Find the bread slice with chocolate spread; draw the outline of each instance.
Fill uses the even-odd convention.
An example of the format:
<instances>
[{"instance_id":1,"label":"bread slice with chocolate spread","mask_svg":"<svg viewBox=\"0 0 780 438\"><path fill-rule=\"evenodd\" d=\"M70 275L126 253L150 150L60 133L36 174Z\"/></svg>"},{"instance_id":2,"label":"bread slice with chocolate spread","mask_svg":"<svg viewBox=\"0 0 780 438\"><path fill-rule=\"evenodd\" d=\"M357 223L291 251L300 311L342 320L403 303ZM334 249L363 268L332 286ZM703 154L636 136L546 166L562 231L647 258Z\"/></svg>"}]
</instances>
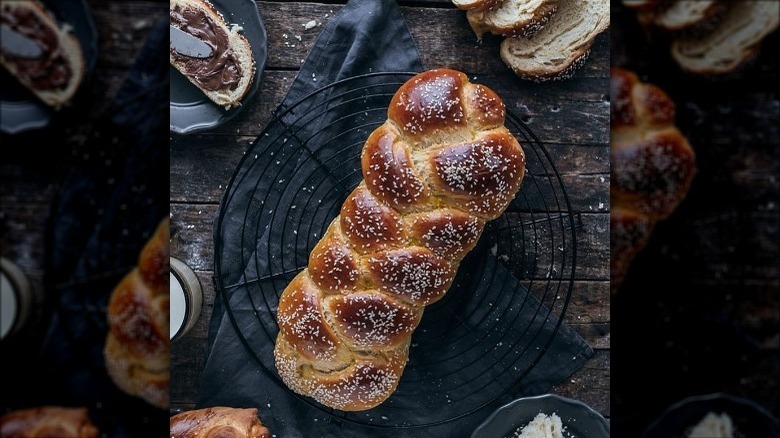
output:
<instances>
[{"instance_id":1,"label":"bread slice with chocolate spread","mask_svg":"<svg viewBox=\"0 0 780 438\"><path fill-rule=\"evenodd\" d=\"M43 103L58 110L71 103L85 76L85 64L82 49L78 40L71 32L70 25L60 24L50 10L38 0L0 1L0 23L15 32L33 41L41 50L40 56L26 57L0 48L0 64L14 76Z\"/></svg>"},{"instance_id":2,"label":"bread slice with chocolate spread","mask_svg":"<svg viewBox=\"0 0 780 438\"><path fill-rule=\"evenodd\" d=\"M170 0L170 24L205 41L212 49L212 54L206 58L195 58L184 55L170 48L170 63L213 102L227 109L239 106L249 90L255 75L256 63L248 40L240 33L242 29L237 25L228 25L221 13L208 0Z\"/></svg>"}]
</instances>

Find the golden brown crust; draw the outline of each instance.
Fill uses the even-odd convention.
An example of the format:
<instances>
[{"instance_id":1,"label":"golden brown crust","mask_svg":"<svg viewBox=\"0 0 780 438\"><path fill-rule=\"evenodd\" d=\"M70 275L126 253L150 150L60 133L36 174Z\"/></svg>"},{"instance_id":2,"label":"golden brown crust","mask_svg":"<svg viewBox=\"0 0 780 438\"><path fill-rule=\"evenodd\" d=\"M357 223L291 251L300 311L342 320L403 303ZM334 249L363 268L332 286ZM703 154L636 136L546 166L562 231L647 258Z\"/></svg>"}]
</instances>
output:
<instances>
[{"instance_id":1,"label":"golden brown crust","mask_svg":"<svg viewBox=\"0 0 780 438\"><path fill-rule=\"evenodd\" d=\"M267 438L271 436L270 432L258 417L258 410L254 408L238 408L218 406L195 410L185 411L170 417L170 438Z\"/></svg>"},{"instance_id":2,"label":"golden brown crust","mask_svg":"<svg viewBox=\"0 0 780 438\"><path fill-rule=\"evenodd\" d=\"M143 399L155 406L163 409L168 407L170 357L169 326L169 219L161 220L154 234L144 246L139 256L138 266L128 273L115 288L111 295L107 312L109 330L104 351L107 371L117 386L125 392Z\"/></svg>"},{"instance_id":3,"label":"golden brown crust","mask_svg":"<svg viewBox=\"0 0 780 438\"><path fill-rule=\"evenodd\" d=\"M370 409L385 401L394 392L406 363L411 334L418 325L425 306L439 300L449 288L462 257L476 244L486 221L502 213L517 192L525 171L524 155L519 143L504 126L505 107L496 94L485 86L471 84L463 73L445 69L423 72L403 84L390 102L387 121L370 135L362 151L363 180L344 202L341 211L310 255L309 266L297 275L281 295L277 316L280 328L274 352L279 376L295 392L312 397L331 408L349 411Z\"/></svg>"},{"instance_id":4,"label":"golden brown crust","mask_svg":"<svg viewBox=\"0 0 780 438\"><path fill-rule=\"evenodd\" d=\"M380 201L367 189L365 185L361 184L353 191L345 201L341 210L340 219L341 230L357 251L363 253L384 249L400 243L404 240L404 234L403 223L397 211Z\"/></svg>"},{"instance_id":5,"label":"golden brown crust","mask_svg":"<svg viewBox=\"0 0 780 438\"><path fill-rule=\"evenodd\" d=\"M86 408L76 408L53 406L44 406L9 412L0 417L0 436L7 438L95 438L99 437L99 431L91 421Z\"/></svg>"},{"instance_id":6,"label":"golden brown crust","mask_svg":"<svg viewBox=\"0 0 780 438\"><path fill-rule=\"evenodd\" d=\"M365 181L369 190L383 202L394 208L401 210L428 201L429 191L420 177L415 171L412 159L408 152L408 145L404 144L394 130L387 126L383 125L372 133L366 143L362 152L362 167L365 171ZM389 185L384 182L394 180L397 184Z\"/></svg>"},{"instance_id":7,"label":"golden brown crust","mask_svg":"<svg viewBox=\"0 0 780 438\"><path fill-rule=\"evenodd\" d=\"M454 276L454 273L448 261L425 248L412 246L376 253L368 257L364 264L371 284L383 292L393 295L416 306L424 306L439 300L448 290Z\"/></svg>"},{"instance_id":8,"label":"golden brown crust","mask_svg":"<svg viewBox=\"0 0 780 438\"><path fill-rule=\"evenodd\" d=\"M443 208L408 216L408 224L412 235L417 237L417 242L439 256L460 259L475 246L484 227L484 220L456 209Z\"/></svg>"},{"instance_id":9,"label":"golden brown crust","mask_svg":"<svg viewBox=\"0 0 780 438\"><path fill-rule=\"evenodd\" d=\"M671 215L687 194L696 171L695 155L688 141L674 125L675 105L666 93L656 86L640 82L635 73L624 69L613 68L611 72L611 196L611 289L613 293L618 292L631 261L644 247L655 223Z\"/></svg>"}]
</instances>

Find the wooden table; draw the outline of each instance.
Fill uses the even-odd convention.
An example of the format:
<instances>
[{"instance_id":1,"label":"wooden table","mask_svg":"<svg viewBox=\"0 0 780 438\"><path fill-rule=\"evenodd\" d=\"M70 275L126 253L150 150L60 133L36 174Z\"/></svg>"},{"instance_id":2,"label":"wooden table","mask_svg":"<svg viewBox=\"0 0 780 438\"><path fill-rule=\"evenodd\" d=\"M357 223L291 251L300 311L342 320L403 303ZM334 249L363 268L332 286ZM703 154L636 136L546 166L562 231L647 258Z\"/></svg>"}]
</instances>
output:
<instances>
[{"instance_id":1,"label":"wooden table","mask_svg":"<svg viewBox=\"0 0 780 438\"><path fill-rule=\"evenodd\" d=\"M444 66L459 69L480 80L490 83L504 99L509 109L521 117L545 144L561 174L575 211L582 218L582 226L577 233L577 268L572 300L565 319L595 350L595 354L578 372L554 388L553 392L583 401L608 418L610 414L609 384L610 376L610 325L608 257L609 251L609 147L608 34L598 37L589 60L573 80L538 85L520 80L503 64L498 55L499 38L488 36L479 44L470 29L464 13L445 0L426 0L414 2L400 2L402 11L419 49L425 68ZM271 119L271 113L281 101L322 28L341 8L341 4L306 2L258 2L258 7L268 33L268 60L258 96L231 121L210 131L171 138L171 252L195 271L204 287L205 302L196 326L172 346L172 379L171 400L173 408L190 409L194 406L207 349L207 332L215 294L212 278L214 274L213 228L219 202L243 154ZM318 26L307 30L304 25L314 19Z\"/></svg>"}]
</instances>

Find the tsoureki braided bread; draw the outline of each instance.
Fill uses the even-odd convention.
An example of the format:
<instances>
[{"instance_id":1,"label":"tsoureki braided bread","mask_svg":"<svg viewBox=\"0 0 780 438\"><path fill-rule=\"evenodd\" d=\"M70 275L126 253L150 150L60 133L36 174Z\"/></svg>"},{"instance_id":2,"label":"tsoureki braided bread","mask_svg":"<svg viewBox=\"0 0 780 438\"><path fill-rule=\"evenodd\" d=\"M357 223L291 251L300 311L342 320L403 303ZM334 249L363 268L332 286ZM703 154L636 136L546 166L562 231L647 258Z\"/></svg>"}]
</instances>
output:
<instances>
[{"instance_id":1,"label":"tsoureki braided bread","mask_svg":"<svg viewBox=\"0 0 780 438\"><path fill-rule=\"evenodd\" d=\"M655 85L641 82L634 72L614 67L611 71L611 117L610 158L611 170L610 253L611 290L613 294L619 291L633 258L645 247L656 223L672 214L687 194L696 170L695 155L691 146L675 125L675 104L665 92Z\"/></svg>"},{"instance_id":2,"label":"tsoureki braided bread","mask_svg":"<svg viewBox=\"0 0 780 438\"><path fill-rule=\"evenodd\" d=\"M156 407L166 410L169 406L170 355L169 327L170 321L169 308L170 271L169 262L169 219L164 217L158 225L153 235L145 244L139 256L138 265L125 276L112 292L107 311L109 329L104 350L107 372L115 384L123 391L133 396L139 397Z\"/></svg>"},{"instance_id":3,"label":"tsoureki braided bread","mask_svg":"<svg viewBox=\"0 0 780 438\"><path fill-rule=\"evenodd\" d=\"M390 102L387 121L371 133L362 150L363 182L347 197L340 212L310 255L308 267L298 274L280 296L277 317L280 329L274 350L277 368L283 381L295 392L310 396L326 406L346 411L366 410L379 405L394 392L407 361L411 335L421 319L424 307L442 298L452 282L460 261L476 244L486 222L499 216L514 198L525 172L524 151L505 125L505 108L501 99L486 86L470 83L465 74L445 68L420 73L401 86Z\"/></svg>"},{"instance_id":4,"label":"tsoureki braided bread","mask_svg":"<svg viewBox=\"0 0 780 438\"><path fill-rule=\"evenodd\" d=\"M182 412L170 417L170 438L268 438L272 435L258 417L258 408L242 408L223 406L216 406Z\"/></svg>"}]
</instances>

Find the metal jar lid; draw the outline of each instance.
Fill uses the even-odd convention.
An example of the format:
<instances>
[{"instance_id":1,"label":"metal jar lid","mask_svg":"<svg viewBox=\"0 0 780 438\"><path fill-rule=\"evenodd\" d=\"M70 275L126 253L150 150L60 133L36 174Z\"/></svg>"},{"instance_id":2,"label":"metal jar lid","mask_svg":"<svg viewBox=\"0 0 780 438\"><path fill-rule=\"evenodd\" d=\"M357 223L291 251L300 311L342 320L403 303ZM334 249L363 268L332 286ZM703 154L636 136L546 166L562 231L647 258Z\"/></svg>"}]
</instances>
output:
<instances>
[{"instance_id":1,"label":"metal jar lid","mask_svg":"<svg viewBox=\"0 0 780 438\"><path fill-rule=\"evenodd\" d=\"M171 256L170 261L171 272L170 273L170 333L171 343L185 335L196 323L201 312L203 296L200 281L191 268L181 261Z\"/></svg>"},{"instance_id":2,"label":"metal jar lid","mask_svg":"<svg viewBox=\"0 0 780 438\"><path fill-rule=\"evenodd\" d=\"M33 298L32 290L29 282L27 278L18 266L6 258L0 258L0 339L5 339L17 333L22 329L29 319Z\"/></svg>"}]
</instances>

